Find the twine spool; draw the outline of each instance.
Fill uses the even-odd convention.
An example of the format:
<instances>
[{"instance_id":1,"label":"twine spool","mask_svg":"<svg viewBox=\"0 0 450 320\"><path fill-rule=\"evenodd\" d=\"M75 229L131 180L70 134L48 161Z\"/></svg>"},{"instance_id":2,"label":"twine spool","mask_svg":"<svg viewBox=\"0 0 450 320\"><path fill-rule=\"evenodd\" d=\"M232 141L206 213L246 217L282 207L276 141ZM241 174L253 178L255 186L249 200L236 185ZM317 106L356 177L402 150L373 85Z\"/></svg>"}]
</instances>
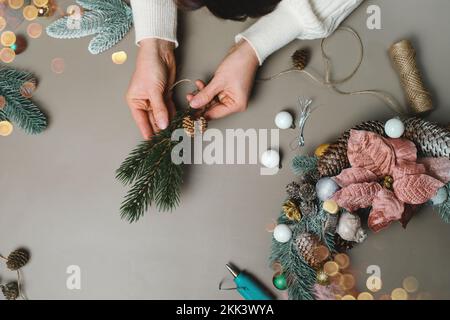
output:
<instances>
[{"instance_id":1,"label":"twine spool","mask_svg":"<svg viewBox=\"0 0 450 320\"><path fill-rule=\"evenodd\" d=\"M420 70L417 65L416 56L416 52L412 44L409 40L403 40L391 46L389 53L395 67L400 77L402 86L407 96L410 107L414 113L419 114L433 110L433 105L430 92L425 88Z\"/></svg>"}]
</instances>

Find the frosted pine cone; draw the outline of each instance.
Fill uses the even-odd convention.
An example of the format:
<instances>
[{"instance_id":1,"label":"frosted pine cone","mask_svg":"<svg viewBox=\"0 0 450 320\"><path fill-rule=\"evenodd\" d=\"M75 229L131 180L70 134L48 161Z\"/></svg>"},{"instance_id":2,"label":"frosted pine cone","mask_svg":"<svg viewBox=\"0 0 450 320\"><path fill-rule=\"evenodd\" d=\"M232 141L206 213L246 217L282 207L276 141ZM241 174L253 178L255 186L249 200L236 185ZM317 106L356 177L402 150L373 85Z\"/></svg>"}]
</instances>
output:
<instances>
[{"instance_id":1,"label":"frosted pine cone","mask_svg":"<svg viewBox=\"0 0 450 320\"><path fill-rule=\"evenodd\" d=\"M299 193L300 187L298 183L294 182L292 182L286 186L286 191L288 195L289 198L293 201L298 204L301 202L301 198Z\"/></svg>"},{"instance_id":2,"label":"frosted pine cone","mask_svg":"<svg viewBox=\"0 0 450 320\"><path fill-rule=\"evenodd\" d=\"M299 185L299 191L298 191L300 196L303 201L307 202L315 200L317 195L315 185L308 183L303 183Z\"/></svg>"}]
</instances>

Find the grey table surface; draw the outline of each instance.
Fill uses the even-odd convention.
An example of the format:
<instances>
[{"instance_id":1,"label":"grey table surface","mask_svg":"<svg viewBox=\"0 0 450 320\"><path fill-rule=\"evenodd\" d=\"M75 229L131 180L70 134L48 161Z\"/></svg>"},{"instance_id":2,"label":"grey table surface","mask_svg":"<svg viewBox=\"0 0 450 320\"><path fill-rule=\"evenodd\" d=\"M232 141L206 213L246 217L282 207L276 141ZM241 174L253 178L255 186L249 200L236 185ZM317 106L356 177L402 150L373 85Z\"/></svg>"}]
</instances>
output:
<instances>
[{"instance_id":1,"label":"grey table surface","mask_svg":"<svg viewBox=\"0 0 450 320\"><path fill-rule=\"evenodd\" d=\"M104 54L93 56L87 51L88 39L67 41L51 39L45 35L29 42L27 49L12 65L32 70L39 78L40 83L34 99L50 117L50 127L41 136L27 136L18 129L9 137L0 139L0 253L5 254L18 247L28 247L33 258L24 270L27 295L32 299L240 299L236 291L218 291L218 283L228 274L223 265L230 261L254 274L270 287L273 273L267 263L272 236L265 229L277 216L284 197L284 186L295 178L289 170L289 161L294 155L311 153L319 143L332 141L344 130L364 120L377 119L384 120L393 116L392 112L375 98L365 96L351 97L339 96L298 75L292 74L276 81L257 85L248 112L214 122L210 126L223 130L230 128L274 128L274 115L287 107L295 111L297 96L310 96L318 107L306 127L307 146L294 152L288 147L298 132L291 130L280 132L283 169L275 176L260 176L258 165L198 165L190 167L179 209L169 214L158 214L152 210L138 223L131 225L119 218L119 206L126 189L114 179L114 171L140 138L124 101L124 95L134 67L136 48L131 32L118 46ZM408 38L414 41L427 84L432 89L436 108L429 119L449 122L450 42L446 34L450 31L450 2L443 0L381 0L366 2L344 23L360 32L365 48L365 58L359 73L343 88L351 90L372 88L387 90L404 103L404 96L387 54L388 46L401 39ZM433 298L450 299L450 230L432 210L422 210L404 231L398 223L379 234L370 234L368 241L351 251L352 267L358 278L358 286L364 290L367 266L377 265L381 267L384 294L401 285L404 277L412 275L420 281L420 292L428 292ZM202 10L194 13L182 14L180 18L179 78L209 78L233 42L234 35L252 23L224 22ZM310 47L313 53L311 68L322 69L319 41L295 41L268 59L259 74L268 75L289 67L291 53L299 47ZM354 63L357 48L350 37L340 33L331 39L327 47L335 62L335 75L344 75ZM368 30L366 8L372 4L381 6L382 30ZM70 290L66 287L67 269L71 264L81 267L81 290ZM54 57L64 58L66 65L65 73L57 75L51 72L50 63ZM110 53L124 49L130 58L123 66L113 65ZM1 265L0 278L6 281L14 277ZM63 8L73 1L57 1ZM180 102L185 89L176 92ZM27 24L23 23L19 30L23 33Z\"/></svg>"}]
</instances>

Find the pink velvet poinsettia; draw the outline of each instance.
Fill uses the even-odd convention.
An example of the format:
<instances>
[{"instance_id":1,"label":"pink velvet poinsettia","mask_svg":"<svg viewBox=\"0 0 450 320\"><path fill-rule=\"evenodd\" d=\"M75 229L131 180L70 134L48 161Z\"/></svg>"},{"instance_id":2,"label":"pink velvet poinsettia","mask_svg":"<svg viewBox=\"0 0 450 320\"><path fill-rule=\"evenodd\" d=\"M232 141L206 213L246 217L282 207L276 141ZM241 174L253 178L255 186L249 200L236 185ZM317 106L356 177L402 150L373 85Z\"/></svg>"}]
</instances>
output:
<instances>
[{"instance_id":1,"label":"pink velvet poinsettia","mask_svg":"<svg viewBox=\"0 0 450 320\"><path fill-rule=\"evenodd\" d=\"M372 207L369 217L368 225L373 231L377 232L387 227L394 221L400 220L405 210L405 205L418 205L426 202L436 195L438 189L450 180L450 160L446 158L433 158L417 159L417 149L413 142L405 139L388 139L372 132L352 130L348 143L348 157L351 167L342 171L339 175L332 179L342 188L333 197L339 206L353 212L359 209ZM387 188L382 182L386 176L392 181L391 188Z\"/></svg>"}]
</instances>

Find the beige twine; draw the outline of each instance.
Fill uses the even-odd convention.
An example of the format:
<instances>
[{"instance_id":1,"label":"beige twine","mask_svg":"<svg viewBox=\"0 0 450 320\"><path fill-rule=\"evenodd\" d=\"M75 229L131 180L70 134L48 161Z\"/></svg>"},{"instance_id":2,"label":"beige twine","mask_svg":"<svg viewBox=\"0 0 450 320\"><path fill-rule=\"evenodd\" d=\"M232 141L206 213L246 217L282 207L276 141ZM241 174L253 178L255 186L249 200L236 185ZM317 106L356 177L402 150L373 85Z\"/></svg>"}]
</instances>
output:
<instances>
[{"instance_id":1,"label":"beige twine","mask_svg":"<svg viewBox=\"0 0 450 320\"><path fill-rule=\"evenodd\" d=\"M402 86L406 94L410 107L414 113L419 114L433 110L433 104L430 92L425 88L420 70L417 65L416 56L416 52L412 44L409 40L403 40L391 46L389 52L394 65L400 76Z\"/></svg>"}]
</instances>

